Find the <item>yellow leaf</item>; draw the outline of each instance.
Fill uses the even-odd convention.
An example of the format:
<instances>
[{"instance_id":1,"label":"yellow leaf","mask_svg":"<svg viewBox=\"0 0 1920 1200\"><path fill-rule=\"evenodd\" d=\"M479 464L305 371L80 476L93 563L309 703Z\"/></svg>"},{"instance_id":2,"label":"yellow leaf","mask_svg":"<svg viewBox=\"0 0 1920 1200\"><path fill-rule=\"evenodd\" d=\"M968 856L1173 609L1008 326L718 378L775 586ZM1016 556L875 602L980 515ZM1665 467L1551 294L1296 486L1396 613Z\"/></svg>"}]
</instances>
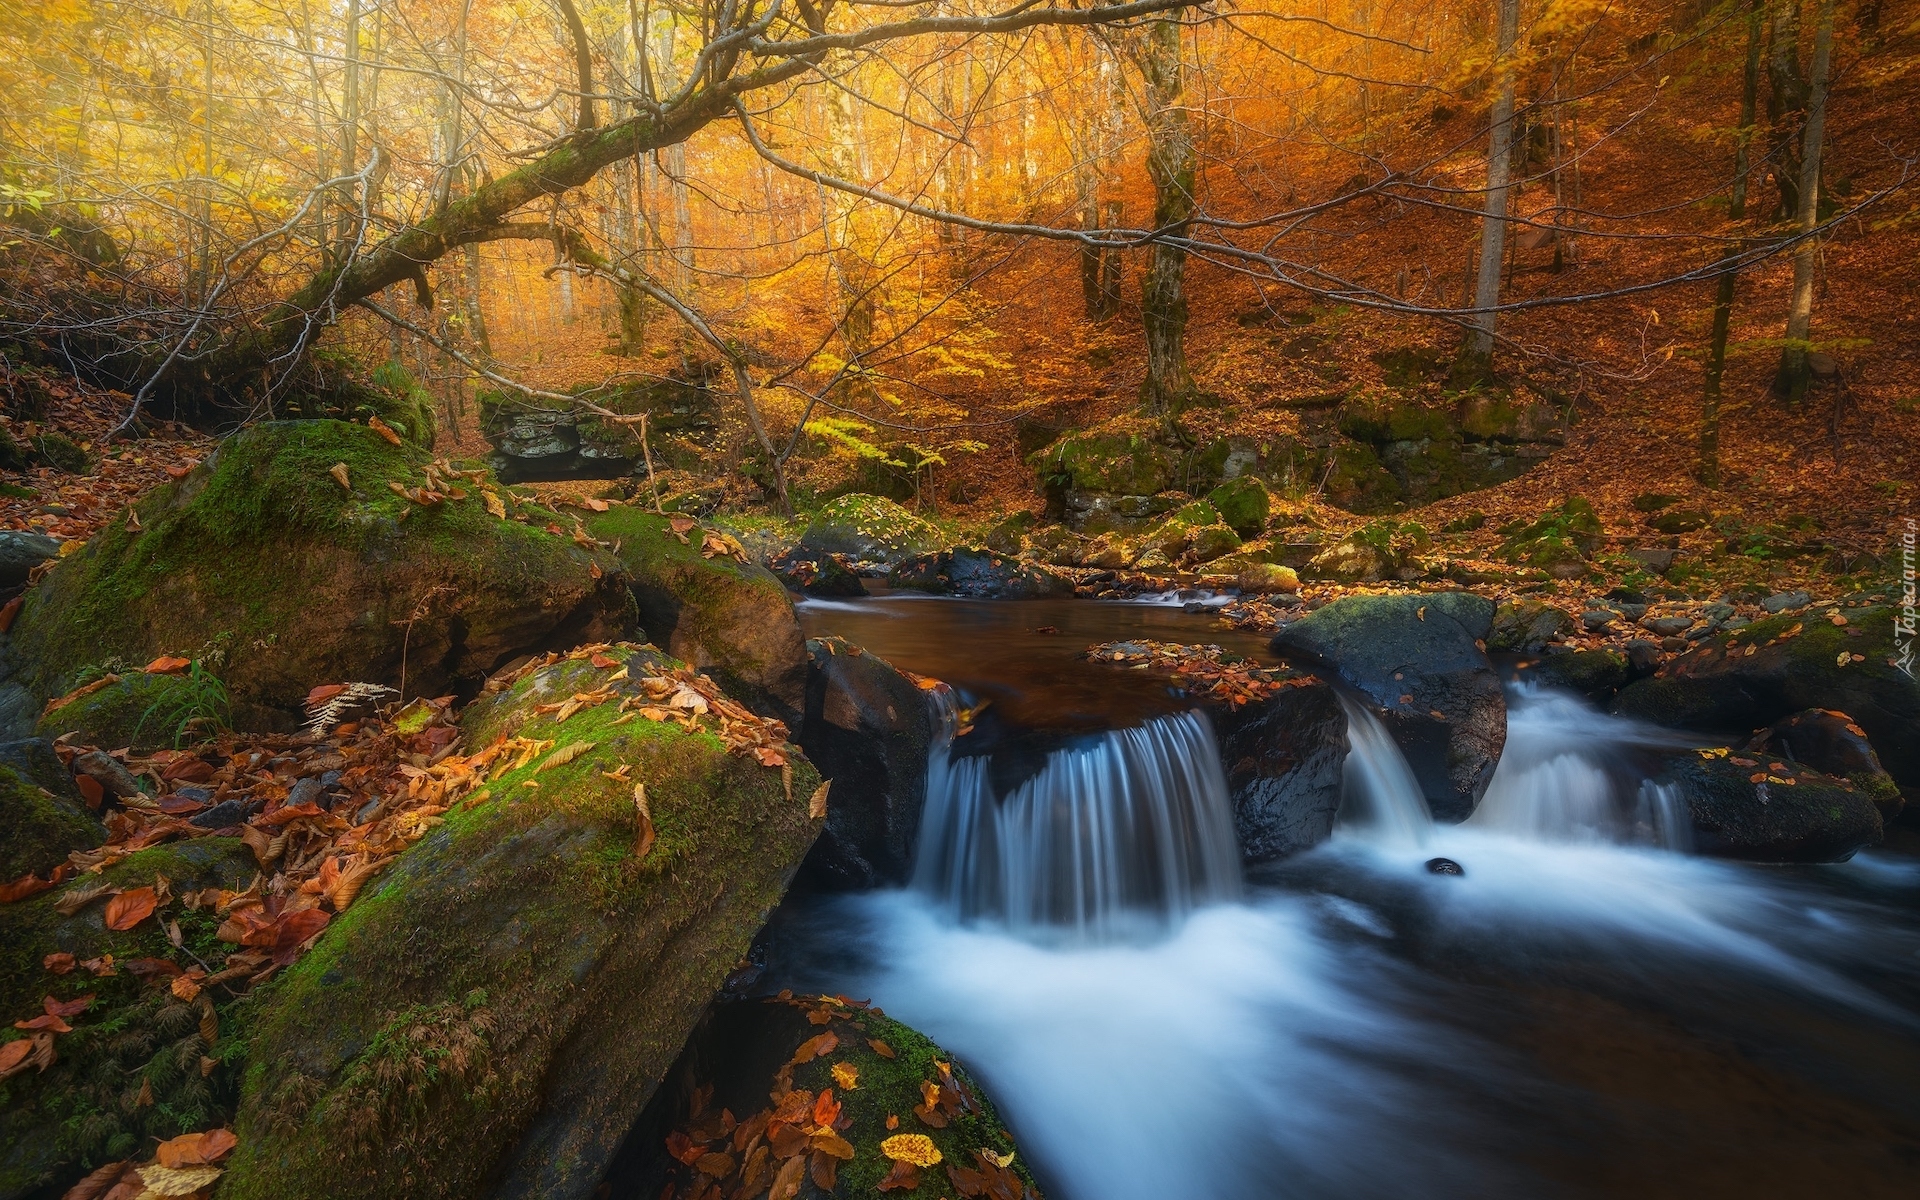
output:
<instances>
[{"instance_id":1,"label":"yellow leaf","mask_svg":"<svg viewBox=\"0 0 1920 1200\"><path fill-rule=\"evenodd\" d=\"M831 1074L837 1086L844 1091L856 1090L858 1083L858 1069L850 1063L841 1062L833 1065L831 1069Z\"/></svg>"},{"instance_id":2,"label":"yellow leaf","mask_svg":"<svg viewBox=\"0 0 1920 1200\"><path fill-rule=\"evenodd\" d=\"M919 1167L930 1167L942 1161L942 1155L931 1139L927 1135L910 1133L891 1136L882 1142L881 1149L884 1156L896 1162L906 1162Z\"/></svg>"},{"instance_id":3,"label":"yellow leaf","mask_svg":"<svg viewBox=\"0 0 1920 1200\"><path fill-rule=\"evenodd\" d=\"M507 512L504 501L497 492L487 490L482 493L483 504L490 515L502 520L507 519Z\"/></svg>"},{"instance_id":4,"label":"yellow leaf","mask_svg":"<svg viewBox=\"0 0 1920 1200\"><path fill-rule=\"evenodd\" d=\"M335 463L328 472L344 491L351 492L351 488L348 469L344 462Z\"/></svg>"},{"instance_id":5,"label":"yellow leaf","mask_svg":"<svg viewBox=\"0 0 1920 1200\"><path fill-rule=\"evenodd\" d=\"M158 1197L190 1196L211 1186L224 1173L220 1167L202 1166L173 1169L156 1164L138 1168L138 1173L147 1190L145 1194Z\"/></svg>"},{"instance_id":6,"label":"yellow leaf","mask_svg":"<svg viewBox=\"0 0 1920 1200\"><path fill-rule=\"evenodd\" d=\"M980 1154L1000 1168L1005 1169L1011 1164L1015 1157L1015 1151L1010 1151L1004 1154L998 1154L987 1148L981 1148Z\"/></svg>"},{"instance_id":7,"label":"yellow leaf","mask_svg":"<svg viewBox=\"0 0 1920 1200\"><path fill-rule=\"evenodd\" d=\"M555 751L544 759L535 769L536 774L571 762L594 749L596 743L582 742L574 743Z\"/></svg>"},{"instance_id":8,"label":"yellow leaf","mask_svg":"<svg viewBox=\"0 0 1920 1200\"><path fill-rule=\"evenodd\" d=\"M810 797L808 815L810 819L821 819L827 815L827 807L828 797L831 781L827 780L822 782L815 790Z\"/></svg>"}]
</instances>

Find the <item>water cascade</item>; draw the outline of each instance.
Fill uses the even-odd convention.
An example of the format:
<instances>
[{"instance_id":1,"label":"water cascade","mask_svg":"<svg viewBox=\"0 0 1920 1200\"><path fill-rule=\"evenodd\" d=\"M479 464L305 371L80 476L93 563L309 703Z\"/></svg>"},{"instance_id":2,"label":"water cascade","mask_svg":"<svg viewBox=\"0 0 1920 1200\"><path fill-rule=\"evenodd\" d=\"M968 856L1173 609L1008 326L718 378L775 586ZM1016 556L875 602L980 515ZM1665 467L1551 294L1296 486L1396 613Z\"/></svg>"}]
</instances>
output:
<instances>
[{"instance_id":1,"label":"water cascade","mask_svg":"<svg viewBox=\"0 0 1920 1200\"><path fill-rule=\"evenodd\" d=\"M1405 758L1378 717L1361 703L1343 695L1340 700L1348 721L1349 752L1344 766L1343 795L1337 826L1340 834L1404 848L1425 845L1431 835L1433 822L1422 792Z\"/></svg>"},{"instance_id":2,"label":"water cascade","mask_svg":"<svg viewBox=\"0 0 1920 1200\"><path fill-rule=\"evenodd\" d=\"M932 754L913 886L958 921L991 920L1028 935L1067 930L1081 937L1103 938L1142 925L1180 919L1201 904L1239 897L1240 871L1230 800L1211 727L1204 715L1189 712L1153 719L1138 727L1108 731L1052 752L1039 772L997 800L989 776L989 759L949 754L956 720L949 693L939 693L946 730Z\"/></svg>"},{"instance_id":3,"label":"water cascade","mask_svg":"<svg viewBox=\"0 0 1920 1200\"><path fill-rule=\"evenodd\" d=\"M1682 851L1689 848L1690 825L1684 796L1676 787L1643 779L1632 761L1635 749L1682 744L1673 735L1599 713L1576 696L1521 686L1509 692L1507 744L1488 790L1469 823L1476 827L1533 840L1641 844Z\"/></svg>"}]
</instances>

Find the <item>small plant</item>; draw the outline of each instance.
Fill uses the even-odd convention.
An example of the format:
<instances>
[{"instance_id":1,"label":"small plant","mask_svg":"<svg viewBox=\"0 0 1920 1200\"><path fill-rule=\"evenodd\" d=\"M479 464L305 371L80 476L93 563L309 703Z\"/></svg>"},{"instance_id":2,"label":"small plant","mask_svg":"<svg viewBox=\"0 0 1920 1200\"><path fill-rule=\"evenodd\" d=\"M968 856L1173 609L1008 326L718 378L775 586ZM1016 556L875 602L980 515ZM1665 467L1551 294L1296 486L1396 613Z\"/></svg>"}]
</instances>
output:
<instances>
[{"instance_id":1,"label":"small plant","mask_svg":"<svg viewBox=\"0 0 1920 1200\"><path fill-rule=\"evenodd\" d=\"M183 675L176 677L159 698L144 711L135 731L135 737L152 722L160 728L171 731L173 747L179 748L200 737L230 728L230 703L227 688L200 660L194 660Z\"/></svg>"}]
</instances>

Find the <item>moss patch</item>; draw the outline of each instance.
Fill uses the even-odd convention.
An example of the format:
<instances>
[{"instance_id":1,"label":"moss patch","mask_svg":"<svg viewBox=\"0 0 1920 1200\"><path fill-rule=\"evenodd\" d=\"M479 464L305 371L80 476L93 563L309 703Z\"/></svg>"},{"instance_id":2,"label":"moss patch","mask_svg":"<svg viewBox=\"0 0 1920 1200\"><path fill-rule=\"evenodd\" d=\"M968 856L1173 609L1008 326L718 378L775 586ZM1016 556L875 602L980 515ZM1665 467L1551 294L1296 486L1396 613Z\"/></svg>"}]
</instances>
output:
<instances>
[{"instance_id":1,"label":"moss patch","mask_svg":"<svg viewBox=\"0 0 1920 1200\"><path fill-rule=\"evenodd\" d=\"M74 799L47 791L9 766L0 765L0 830L6 831L0 841L0 881L10 881L31 872L42 874L66 860L71 850L91 849L105 840L104 827Z\"/></svg>"}]
</instances>

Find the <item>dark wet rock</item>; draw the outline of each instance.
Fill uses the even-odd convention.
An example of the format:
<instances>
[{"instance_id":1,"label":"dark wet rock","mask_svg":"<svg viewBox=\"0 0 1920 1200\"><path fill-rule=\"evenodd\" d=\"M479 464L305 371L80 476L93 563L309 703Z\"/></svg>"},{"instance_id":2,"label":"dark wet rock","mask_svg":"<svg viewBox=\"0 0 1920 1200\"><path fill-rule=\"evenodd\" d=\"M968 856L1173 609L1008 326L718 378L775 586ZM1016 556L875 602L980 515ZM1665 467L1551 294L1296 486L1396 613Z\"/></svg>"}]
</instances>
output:
<instances>
[{"instance_id":1,"label":"dark wet rock","mask_svg":"<svg viewBox=\"0 0 1920 1200\"><path fill-rule=\"evenodd\" d=\"M892 588L983 599L1022 600L1072 596L1073 581L1054 570L1028 560L1007 557L981 547L959 546L946 550L917 555L897 563L887 577Z\"/></svg>"},{"instance_id":2,"label":"dark wet rock","mask_svg":"<svg viewBox=\"0 0 1920 1200\"><path fill-rule=\"evenodd\" d=\"M619 560L647 639L657 647L707 673L741 701L793 723L804 702L806 667L804 643L787 589L770 569L723 554L703 556L701 530L693 528L685 545L673 534L669 518L623 505L588 517L587 528L595 538L619 546Z\"/></svg>"},{"instance_id":3,"label":"dark wet rock","mask_svg":"<svg viewBox=\"0 0 1920 1200\"><path fill-rule=\"evenodd\" d=\"M1236 709L1217 707L1211 710L1234 810L1235 827L1243 858L1250 863L1264 862L1306 849L1329 839L1340 803L1345 759L1348 752L1347 721L1332 685L1316 682L1310 686L1289 688Z\"/></svg>"},{"instance_id":4,"label":"dark wet rock","mask_svg":"<svg viewBox=\"0 0 1920 1200\"><path fill-rule=\"evenodd\" d=\"M1626 654L1610 649L1593 649L1560 654L1548 654L1520 670L1519 678L1576 692L1595 700L1604 701L1633 679L1633 668Z\"/></svg>"},{"instance_id":5,"label":"dark wet rock","mask_svg":"<svg viewBox=\"0 0 1920 1200\"><path fill-rule=\"evenodd\" d=\"M1574 621L1561 609L1537 600L1526 600L1501 604L1493 617L1491 629L1485 639L1488 650L1501 653L1538 654L1550 644L1563 640L1574 628Z\"/></svg>"},{"instance_id":6,"label":"dark wet rock","mask_svg":"<svg viewBox=\"0 0 1920 1200\"><path fill-rule=\"evenodd\" d=\"M927 693L881 658L837 637L808 641L809 664L805 713L797 738L810 759L831 783L826 827L803 867L803 876L810 884L835 889L860 889L906 882L925 796L928 755L937 730Z\"/></svg>"},{"instance_id":7,"label":"dark wet rock","mask_svg":"<svg viewBox=\"0 0 1920 1200\"><path fill-rule=\"evenodd\" d=\"M1499 677L1476 641L1475 632L1491 626L1493 602L1461 591L1419 596L1352 596L1336 600L1283 630L1272 640L1273 651L1298 666L1323 669L1364 694L1406 757L1436 819L1460 822L1470 815L1484 793L1506 739L1506 711Z\"/></svg>"},{"instance_id":8,"label":"dark wet rock","mask_svg":"<svg viewBox=\"0 0 1920 1200\"><path fill-rule=\"evenodd\" d=\"M230 798L188 818L188 823L199 828L213 830L223 829L242 824L249 817L250 805L244 799Z\"/></svg>"},{"instance_id":9,"label":"dark wet rock","mask_svg":"<svg viewBox=\"0 0 1920 1200\"><path fill-rule=\"evenodd\" d=\"M1581 615L1581 624L1586 631L1596 633L1604 630L1612 624L1620 615L1612 611L1595 609L1584 611Z\"/></svg>"},{"instance_id":10,"label":"dark wet rock","mask_svg":"<svg viewBox=\"0 0 1920 1200\"><path fill-rule=\"evenodd\" d=\"M485 431L494 448L491 465L504 483L559 481L582 479L619 479L631 474L640 455L629 439L595 436L602 428L597 420L581 412L536 408L502 413L491 422Z\"/></svg>"},{"instance_id":11,"label":"dark wet rock","mask_svg":"<svg viewBox=\"0 0 1920 1200\"><path fill-rule=\"evenodd\" d=\"M602 685L635 697L654 652L617 645L607 652L630 666L624 681L580 658L541 668L467 709L462 729L479 744L508 732L562 746L584 741L593 749L558 768L531 763L492 782L490 799L469 805L404 852L264 995L256 993L247 1074L234 1127L240 1141L220 1190L230 1200L261 1200L324 1194L415 1198L500 1197L589 1200L639 1111L675 1062L685 1040L784 892L823 822L807 817L818 774L796 753L789 774L668 721L619 720L615 703L573 711L564 722L538 710L547 699ZM435 1063L430 1104L386 1084L386 1073L409 1061ZM635 781L642 781L657 840L638 856Z\"/></svg>"},{"instance_id":12,"label":"dark wet rock","mask_svg":"<svg viewBox=\"0 0 1920 1200\"><path fill-rule=\"evenodd\" d=\"M1863 730L1892 778L1903 787L1920 786L1920 685L1895 665L1894 622L1897 610L1889 605L1841 609L1847 625L1836 625L1823 613L1789 613L1767 618L1733 633L1718 635L1667 664L1663 672L1622 689L1612 709L1622 715L1678 729L1734 734L1743 740L1751 731L1813 707L1844 712Z\"/></svg>"},{"instance_id":13,"label":"dark wet rock","mask_svg":"<svg viewBox=\"0 0 1920 1200\"><path fill-rule=\"evenodd\" d=\"M289 790L285 803L288 808L304 804L323 805L324 786L317 777L308 777L297 780Z\"/></svg>"},{"instance_id":14,"label":"dark wet rock","mask_svg":"<svg viewBox=\"0 0 1920 1200\"><path fill-rule=\"evenodd\" d=\"M75 756L69 764L72 774L87 776L99 784L108 795L123 798L137 796L140 790L137 781L124 765L104 751L92 750Z\"/></svg>"},{"instance_id":15,"label":"dark wet rock","mask_svg":"<svg viewBox=\"0 0 1920 1200\"><path fill-rule=\"evenodd\" d=\"M1453 876L1463 876L1467 873L1457 861L1444 857L1437 857L1426 861L1425 868L1430 874Z\"/></svg>"},{"instance_id":16,"label":"dark wet rock","mask_svg":"<svg viewBox=\"0 0 1920 1200\"><path fill-rule=\"evenodd\" d=\"M32 569L58 556L61 544L58 540L42 534L17 530L0 531L0 589L24 586Z\"/></svg>"},{"instance_id":17,"label":"dark wet rock","mask_svg":"<svg viewBox=\"0 0 1920 1200\"><path fill-rule=\"evenodd\" d=\"M1671 570L1680 553L1677 548L1665 547L1636 547L1625 550L1626 556L1639 564L1647 570L1655 574L1664 576Z\"/></svg>"},{"instance_id":18,"label":"dark wet rock","mask_svg":"<svg viewBox=\"0 0 1920 1200\"><path fill-rule=\"evenodd\" d=\"M301 719L306 694L317 683L353 680L397 684L404 658L410 692L431 695L477 689L487 673L518 654L618 635L630 606L613 557L545 531L546 520L527 524L491 517L474 486L463 499L420 505L392 493L389 484L423 488L428 452L390 444L369 428L335 420L264 422L233 435L187 477L155 489L138 503L139 528L116 520L56 566L28 595L10 636L27 687L42 699L67 692L83 668L113 658L140 664L167 653L196 659L224 650L218 672L231 697L235 720L290 727ZM353 491L344 490L329 471L343 463Z\"/></svg>"},{"instance_id":19,"label":"dark wet rock","mask_svg":"<svg viewBox=\"0 0 1920 1200\"><path fill-rule=\"evenodd\" d=\"M1694 622L1690 617L1680 616L1671 616L1655 617L1649 616L1641 619L1638 623L1640 627L1662 638L1670 638L1684 634L1693 627Z\"/></svg>"},{"instance_id":20,"label":"dark wet rock","mask_svg":"<svg viewBox=\"0 0 1920 1200\"><path fill-rule=\"evenodd\" d=\"M1718 749L1711 751L1683 751L1668 755L1652 778L1655 784L1677 786L1684 794L1691 818L1693 849L1703 855L1763 862L1827 862L1847 860L1860 848L1880 842L1884 831L1880 811L1866 793L1850 783L1795 764Z\"/></svg>"},{"instance_id":21,"label":"dark wet rock","mask_svg":"<svg viewBox=\"0 0 1920 1200\"><path fill-rule=\"evenodd\" d=\"M932 525L885 498L862 494L840 496L823 506L802 535L800 544L804 549L847 556L855 562L891 566L911 556L934 551L942 542L941 534Z\"/></svg>"},{"instance_id":22,"label":"dark wet rock","mask_svg":"<svg viewBox=\"0 0 1920 1200\"><path fill-rule=\"evenodd\" d=\"M771 558L767 565L789 588L811 596L825 598L866 596L866 590L850 559L845 555L796 547Z\"/></svg>"},{"instance_id":23,"label":"dark wet rock","mask_svg":"<svg viewBox=\"0 0 1920 1200\"><path fill-rule=\"evenodd\" d=\"M75 744L129 748L142 754L212 730L203 729L208 722L226 723L232 719L231 708L221 702L221 691L187 674L152 674L131 670L104 686L39 717L35 732L48 739L68 734Z\"/></svg>"},{"instance_id":24,"label":"dark wet rock","mask_svg":"<svg viewBox=\"0 0 1920 1200\"><path fill-rule=\"evenodd\" d=\"M94 849L106 840L106 831L96 816L88 810L70 774L47 742L38 738L0 744L0 882L9 882L30 872L43 873L67 860L69 851Z\"/></svg>"},{"instance_id":25,"label":"dark wet rock","mask_svg":"<svg viewBox=\"0 0 1920 1200\"><path fill-rule=\"evenodd\" d=\"M1747 743L1746 750L1752 754L1772 755L1803 764L1832 777L1847 780L1868 797L1880 811L1884 825L1890 825L1901 813L1904 803L1899 787L1887 773L1864 731L1845 712L1811 709L1781 719L1759 732Z\"/></svg>"}]
</instances>

